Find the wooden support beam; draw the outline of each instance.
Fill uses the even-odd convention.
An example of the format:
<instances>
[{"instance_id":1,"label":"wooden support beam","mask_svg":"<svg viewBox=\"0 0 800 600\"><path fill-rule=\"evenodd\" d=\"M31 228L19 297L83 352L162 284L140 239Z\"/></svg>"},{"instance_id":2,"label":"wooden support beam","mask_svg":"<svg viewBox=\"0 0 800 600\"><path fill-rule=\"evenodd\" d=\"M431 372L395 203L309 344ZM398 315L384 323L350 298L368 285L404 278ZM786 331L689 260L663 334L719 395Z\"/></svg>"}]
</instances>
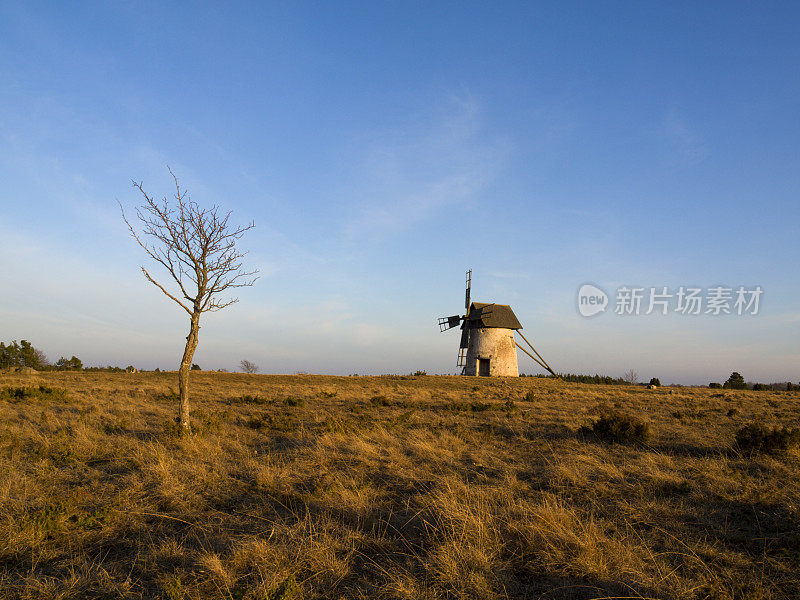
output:
<instances>
[{"instance_id":1,"label":"wooden support beam","mask_svg":"<svg viewBox=\"0 0 800 600\"><path fill-rule=\"evenodd\" d=\"M549 371L550 369L547 367L542 363L535 357L522 346L521 345L517 345L517 347L530 357L538 364L543 368Z\"/></svg>"},{"instance_id":2,"label":"wooden support beam","mask_svg":"<svg viewBox=\"0 0 800 600\"><path fill-rule=\"evenodd\" d=\"M528 345L534 353L538 356L541 361L540 364L548 371L555 376L557 376L556 374L545 360L521 332L521 331L517 330L517 332L520 336Z\"/></svg>"}]
</instances>

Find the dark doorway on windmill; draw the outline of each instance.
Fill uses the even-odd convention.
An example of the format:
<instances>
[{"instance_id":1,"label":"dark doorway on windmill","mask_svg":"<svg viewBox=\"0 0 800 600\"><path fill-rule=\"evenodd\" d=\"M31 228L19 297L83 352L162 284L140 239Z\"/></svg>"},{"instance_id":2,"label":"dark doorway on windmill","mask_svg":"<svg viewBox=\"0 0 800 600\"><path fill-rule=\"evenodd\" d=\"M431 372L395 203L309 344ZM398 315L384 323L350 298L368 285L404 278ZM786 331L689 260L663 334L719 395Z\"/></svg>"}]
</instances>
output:
<instances>
[{"instance_id":1,"label":"dark doorway on windmill","mask_svg":"<svg viewBox=\"0 0 800 600\"><path fill-rule=\"evenodd\" d=\"M478 363L478 375L488 377L490 374L490 359L479 359Z\"/></svg>"}]
</instances>

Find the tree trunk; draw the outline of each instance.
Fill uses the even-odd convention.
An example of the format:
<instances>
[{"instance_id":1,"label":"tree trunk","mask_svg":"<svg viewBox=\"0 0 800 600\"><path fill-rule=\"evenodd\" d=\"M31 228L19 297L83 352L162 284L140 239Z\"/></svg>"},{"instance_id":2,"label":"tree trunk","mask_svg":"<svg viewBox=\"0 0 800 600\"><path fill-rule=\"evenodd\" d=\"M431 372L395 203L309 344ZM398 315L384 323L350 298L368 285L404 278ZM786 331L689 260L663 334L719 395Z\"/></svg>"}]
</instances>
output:
<instances>
[{"instance_id":1,"label":"tree trunk","mask_svg":"<svg viewBox=\"0 0 800 600\"><path fill-rule=\"evenodd\" d=\"M184 430L190 431L189 403L189 376L191 368L193 356L198 343L198 336L200 312L196 310L191 317L190 330L179 370L179 416L180 424Z\"/></svg>"}]
</instances>

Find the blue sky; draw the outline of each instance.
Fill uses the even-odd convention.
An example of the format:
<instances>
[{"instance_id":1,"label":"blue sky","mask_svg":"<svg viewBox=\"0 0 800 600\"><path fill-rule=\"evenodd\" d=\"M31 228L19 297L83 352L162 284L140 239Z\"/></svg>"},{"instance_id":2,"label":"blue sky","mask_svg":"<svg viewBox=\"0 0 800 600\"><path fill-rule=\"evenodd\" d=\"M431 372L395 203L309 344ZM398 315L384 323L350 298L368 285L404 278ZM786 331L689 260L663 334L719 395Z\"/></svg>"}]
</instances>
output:
<instances>
[{"instance_id":1,"label":"blue sky","mask_svg":"<svg viewBox=\"0 0 800 600\"><path fill-rule=\"evenodd\" d=\"M632 368L642 376L692 384L724 379L735 369L751 380L800 380L800 284L798 280L800 205L800 7L795 3L411 3L407 2L207 4L189 3L0 3L0 320L0 339L29 339L52 359L77 354L87 363L176 368L188 324L180 310L140 275L144 255L126 233L116 200L131 210L139 202L131 178L159 197L170 193L169 164L196 202L232 209L235 221L257 223L242 243L262 278L231 309L205 316L195 361L205 368L233 368L245 357L266 372L369 373L456 372L457 332L439 334L435 318L461 310L465 269L473 268L473 298L511 304L537 348L558 371L620 374ZM615 315L612 310L588 320L578 315L575 292L588 281L612 293L620 286L762 286L759 315ZM540 372L521 354L521 371Z\"/></svg>"}]
</instances>

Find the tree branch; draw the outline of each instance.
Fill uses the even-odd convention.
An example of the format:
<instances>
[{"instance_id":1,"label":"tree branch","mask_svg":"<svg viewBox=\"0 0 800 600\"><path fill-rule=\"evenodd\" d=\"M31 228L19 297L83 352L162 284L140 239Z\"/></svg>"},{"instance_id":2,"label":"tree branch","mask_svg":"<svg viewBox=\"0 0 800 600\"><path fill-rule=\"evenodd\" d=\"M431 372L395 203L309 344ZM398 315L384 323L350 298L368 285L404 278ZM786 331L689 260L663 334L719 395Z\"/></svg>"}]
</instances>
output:
<instances>
[{"instance_id":1,"label":"tree branch","mask_svg":"<svg viewBox=\"0 0 800 600\"><path fill-rule=\"evenodd\" d=\"M209 311L217 311L237 302L238 298L221 300L218 295L229 288L252 286L258 278L258 270L244 271L241 263L247 252L239 252L236 245L246 232L255 226L254 222L236 227L229 224L231 212L221 215L216 204L208 209L201 209L180 186L177 175L167 166L174 183L173 204L165 198L157 202L144 191L142 182L131 181L144 199L144 204L136 209L136 215L140 223L140 231L136 230L126 216L122 205L118 202L122 215L131 235L151 259L163 267L179 289L179 294L172 294L142 266L146 278L191 315Z\"/></svg>"},{"instance_id":2,"label":"tree branch","mask_svg":"<svg viewBox=\"0 0 800 600\"><path fill-rule=\"evenodd\" d=\"M193 311L174 296L168 292L165 288L151 277L143 266L141 269L145 276L149 281L155 285L166 295L173 300L183 308L189 315L193 315Z\"/></svg>"}]
</instances>

